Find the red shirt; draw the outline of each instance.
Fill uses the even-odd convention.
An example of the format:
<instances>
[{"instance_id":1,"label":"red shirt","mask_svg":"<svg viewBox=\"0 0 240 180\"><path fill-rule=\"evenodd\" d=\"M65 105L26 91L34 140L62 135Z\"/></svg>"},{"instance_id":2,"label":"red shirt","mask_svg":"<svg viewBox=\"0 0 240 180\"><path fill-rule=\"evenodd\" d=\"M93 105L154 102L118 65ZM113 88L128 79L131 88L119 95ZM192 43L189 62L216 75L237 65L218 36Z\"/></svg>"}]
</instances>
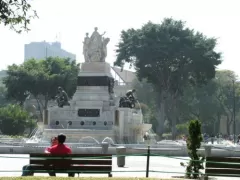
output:
<instances>
[{"instance_id":1,"label":"red shirt","mask_svg":"<svg viewBox=\"0 0 240 180\"><path fill-rule=\"evenodd\" d=\"M48 151L52 154L71 154L72 152L70 148L64 144L57 144L59 145L55 145L49 148Z\"/></svg>"}]
</instances>

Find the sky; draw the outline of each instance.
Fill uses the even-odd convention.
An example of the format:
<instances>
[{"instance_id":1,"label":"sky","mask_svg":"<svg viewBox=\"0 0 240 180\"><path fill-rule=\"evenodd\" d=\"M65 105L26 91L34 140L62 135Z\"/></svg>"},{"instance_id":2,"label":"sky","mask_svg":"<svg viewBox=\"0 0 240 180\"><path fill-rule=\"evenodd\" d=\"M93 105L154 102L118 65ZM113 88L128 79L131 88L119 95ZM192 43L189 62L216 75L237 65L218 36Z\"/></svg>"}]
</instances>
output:
<instances>
[{"instance_id":1,"label":"sky","mask_svg":"<svg viewBox=\"0 0 240 180\"><path fill-rule=\"evenodd\" d=\"M36 41L47 41L51 42L57 40L62 43L62 48L77 55L77 62L84 62L82 51L83 40L86 32L93 33L94 27L98 27L100 33L106 32L105 37L110 37L110 42L108 45L108 54L106 61L112 65L116 58L116 46L120 39L120 32L129 28L141 28L141 26L149 21L156 23L160 23L165 17L171 17L177 20L181 20L186 21L186 26L194 29L209 37L214 37L218 39L218 44L216 50L223 53L223 63L217 68L233 70L240 76L240 58L238 54L240 38L240 13L239 9L240 5L240 0L33 0L33 8L37 11L39 18L32 20L30 27L31 31L20 35L11 30L7 27L0 25L0 70L5 69L10 65L14 63L19 64L24 61L24 44Z\"/></svg>"}]
</instances>

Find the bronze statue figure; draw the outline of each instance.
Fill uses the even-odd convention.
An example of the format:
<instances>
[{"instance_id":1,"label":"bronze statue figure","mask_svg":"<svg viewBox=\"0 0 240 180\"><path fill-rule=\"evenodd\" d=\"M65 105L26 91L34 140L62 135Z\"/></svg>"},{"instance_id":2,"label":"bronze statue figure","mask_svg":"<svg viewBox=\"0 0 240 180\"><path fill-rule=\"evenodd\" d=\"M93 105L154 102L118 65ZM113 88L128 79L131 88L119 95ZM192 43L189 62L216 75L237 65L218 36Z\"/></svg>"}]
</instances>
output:
<instances>
[{"instance_id":1,"label":"bronze statue figure","mask_svg":"<svg viewBox=\"0 0 240 180\"><path fill-rule=\"evenodd\" d=\"M64 106L69 106L70 105L68 101L69 99L67 93L61 88L63 87L58 87L58 92L56 98L57 104L58 102L58 107L62 107L61 108Z\"/></svg>"},{"instance_id":2,"label":"bronze statue figure","mask_svg":"<svg viewBox=\"0 0 240 180\"><path fill-rule=\"evenodd\" d=\"M120 98L119 105L119 107L136 108L135 107L136 100L134 96L134 92L137 90L134 89L132 90L127 91L126 96Z\"/></svg>"}]
</instances>

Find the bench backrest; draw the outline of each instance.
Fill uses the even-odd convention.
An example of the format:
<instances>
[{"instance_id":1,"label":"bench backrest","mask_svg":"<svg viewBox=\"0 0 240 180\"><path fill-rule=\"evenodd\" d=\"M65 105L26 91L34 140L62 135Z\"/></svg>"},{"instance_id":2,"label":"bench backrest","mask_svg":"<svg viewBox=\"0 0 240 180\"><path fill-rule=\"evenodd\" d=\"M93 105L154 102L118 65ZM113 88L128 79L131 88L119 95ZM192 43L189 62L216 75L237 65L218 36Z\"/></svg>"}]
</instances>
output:
<instances>
[{"instance_id":1,"label":"bench backrest","mask_svg":"<svg viewBox=\"0 0 240 180\"><path fill-rule=\"evenodd\" d=\"M240 176L240 157L207 157L206 160L206 166L205 173L214 176L216 175L221 176L225 175L228 176Z\"/></svg>"},{"instance_id":2,"label":"bench backrest","mask_svg":"<svg viewBox=\"0 0 240 180\"><path fill-rule=\"evenodd\" d=\"M30 164L40 165L44 165L43 166L51 164L52 165L61 167L65 166L74 165L79 165L83 166L86 165L101 165L112 166L112 155L110 154L77 154L59 155L47 154L43 154L33 153L35 154L30 154Z\"/></svg>"}]
</instances>

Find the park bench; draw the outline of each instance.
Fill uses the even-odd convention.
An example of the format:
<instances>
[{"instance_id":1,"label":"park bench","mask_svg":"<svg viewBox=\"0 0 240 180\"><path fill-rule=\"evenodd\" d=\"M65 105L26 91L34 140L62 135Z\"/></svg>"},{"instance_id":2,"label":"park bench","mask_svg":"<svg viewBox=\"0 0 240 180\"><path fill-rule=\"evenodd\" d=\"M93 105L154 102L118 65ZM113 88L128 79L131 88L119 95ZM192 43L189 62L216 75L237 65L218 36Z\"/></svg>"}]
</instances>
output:
<instances>
[{"instance_id":1,"label":"park bench","mask_svg":"<svg viewBox=\"0 0 240 180\"><path fill-rule=\"evenodd\" d=\"M240 157L206 157L205 176L206 178L204 179L208 179L208 176L215 176L240 177Z\"/></svg>"},{"instance_id":2,"label":"park bench","mask_svg":"<svg viewBox=\"0 0 240 180\"><path fill-rule=\"evenodd\" d=\"M112 155L108 154L75 154L61 155L45 154L41 154L33 153L35 154L30 154L30 165L28 170L31 171L32 175L35 173L54 173L52 172L59 173L73 173L77 174L86 173L107 174L110 177L112 177Z\"/></svg>"}]
</instances>

